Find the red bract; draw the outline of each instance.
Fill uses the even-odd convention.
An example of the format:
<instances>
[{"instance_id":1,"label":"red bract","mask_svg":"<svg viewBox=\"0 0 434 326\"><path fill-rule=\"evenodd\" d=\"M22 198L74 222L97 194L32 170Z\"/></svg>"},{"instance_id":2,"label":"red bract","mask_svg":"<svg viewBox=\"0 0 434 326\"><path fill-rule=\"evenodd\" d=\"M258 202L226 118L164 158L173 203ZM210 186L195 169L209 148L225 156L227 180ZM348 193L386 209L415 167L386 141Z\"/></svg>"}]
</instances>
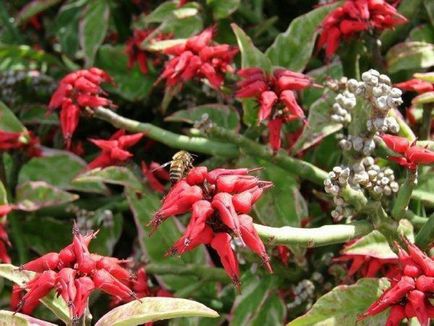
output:
<instances>
[{"instance_id":1,"label":"red bract","mask_svg":"<svg viewBox=\"0 0 434 326\"><path fill-rule=\"evenodd\" d=\"M7 247L11 246L6 228L6 215L10 213L14 208L14 205L4 204L0 206L0 262L7 263L11 263L11 260L7 252Z\"/></svg>"},{"instance_id":2,"label":"red bract","mask_svg":"<svg viewBox=\"0 0 434 326\"><path fill-rule=\"evenodd\" d=\"M135 145L145 134L139 133L126 135L124 130L118 130L109 140L93 139L89 140L101 149L103 151L92 161L86 166L88 170L96 168L101 166L101 168L113 165L118 165L126 161L134 155L129 152L126 149Z\"/></svg>"},{"instance_id":3,"label":"red bract","mask_svg":"<svg viewBox=\"0 0 434 326\"><path fill-rule=\"evenodd\" d=\"M143 74L148 74L148 62L150 58L154 67L161 60L150 52L142 49L141 44L146 40L153 41L153 40L157 41L167 39L168 39L172 36L170 34L160 33L155 34L155 30L151 29L146 29L142 30L134 30L133 35L126 43L125 51L128 57L128 68L132 68L136 62L138 63L140 70Z\"/></svg>"},{"instance_id":4,"label":"red bract","mask_svg":"<svg viewBox=\"0 0 434 326\"><path fill-rule=\"evenodd\" d=\"M25 150L30 157L39 156L41 155L41 151L38 137L34 136L33 133L27 131L23 132L9 132L0 130L0 151L5 151L13 149L21 149Z\"/></svg>"},{"instance_id":5,"label":"red bract","mask_svg":"<svg viewBox=\"0 0 434 326\"><path fill-rule=\"evenodd\" d=\"M47 295L53 289L66 301L70 310L71 317L75 320L82 316L88 304L88 298L94 290L99 289L110 295L123 299L136 297L133 291L129 288L130 276L129 272L120 265L121 261L115 258L91 254L88 249L89 242L97 233L92 233L85 236L81 235L76 225L73 227L73 242L58 253L52 252L27 263L19 268L35 272L36 276L25 285L27 292L21 299L21 289L15 287L11 300L11 305L29 315L39 303L39 299Z\"/></svg>"},{"instance_id":6,"label":"red bract","mask_svg":"<svg viewBox=\"0 0 434 326\"><path fill-rule=\"evenodd\" d=\"M254 227L252 218L248 214L251 210L253 205L260 197L265 189L271 186L271 182L261 181L256 177L248 175L249 169L216 169L208 172L207 167L196 167L191 170L186 177L175 184L163 200L161 208L157 211L149 224L153 226L153 231L166 219L172 216L179 215L191 212L191 218L186 230L183 235L172 247L167 254L182 254L193 249L201 244L209 245L216 250L226 271L236 286L239 286L239 273L238 262L231 246L231 240L233 236L237 237L254 252L259 255L268 270L272 271L266 250Z\"/></svg>"},{"instance_id":7,"label":"red bract","mask_svg":"<svg viewBox=\"0 0 434 326\"><path fill-rule=\"evenodd\" d=\"M253 67L239 70L238 74L242 79L237 85L236 97L241 98L255 98L258 102L260 106L258 117L259 122L268 119L269 139L270 144L273 150L278 150L281 146L281 131L283 123L298 119L305 119L304 110L297 104L295 91L302 90L312 85L313 81L306 75L288 70L277 68L270 77L262 69Z\"/></svg>"},{"instance_id":8,"label":"red bract","mask_svg":"<svg viewBox=\"0 0 434 326\"><path fill-rule=\"evenodd\" d=\"M238 53L238 49L227 44L212 45L212 41L214 30L213 28L208 28L196 36L189 39L184 43L173 46L163 51L167 55L173 56L166 64L163 72L157 82L165 79L167 87L175 87L196 78L202 78L207 79L211 86L216 89L220 88L223 82L225 72L233 72L232 62L234 57Z\"/></svg>"},{"instance_id":9,"label":"red bract","mask_svg":"<svg viewBox=\"0 0 434 326\"><path fill-rule=\"evenodd\" d=\"M387 134L382 136L382 138L388 147L392 150L403 155L398 157L389 157L389 159L394 161L408 169L413 170L417 169L417 166L421 164L424 165L434 164L434 152L424 148L416 146L414 141L412 145L406 138L398 136L388 135Z\"/></svg>"},{"instance_id":10,"label":"red bract","mask_svg":"<svg viewBox=\"0 0 434 326\"><path fill-rule=\"evenodd\" d=\"M434 84L427 81L420 80L415 78L407 81L395 84L394 86L403 90L415 92L419 93L423 93L427 92L432 91L434 90Z\"/></svg>"},{"instance_id":11,"label":"red bract","mask_svg":"<svg viewBox=\"0 0 434 326\"><path fill-rule=\"evenodd\" d=\"M350 38L363 31L371 31L372 29L381 30L388 29L407 22L406 18L397 12L396 8L389 4L384 0L346 0L343 5L330 12L323 21L321 27L321 33L317 45L318 48L325 48L326 59L330 59L336 51L342 38Z\"/></svg>"},{"instance_id":12,"label":"red bract","mask_svg":"<svg viewBox=\"0 0 434 326\"><path fill-rule=\"evenodd\" d=\"M397 244L400 267L400 274L391 279L391 287L384 292L364 313L359 316L359 320L375 315L391 307L388 319L386 325L392 326L397 325L405 318L409 318L416 317L422 326L429 326L430 322L430 318L434 318L434 307L429 300L433 292L434 286L434 261L415 245L404 239L407 247L407 252Z\"/></svg>"},{"instance_id":13,"label":"red bract","mask_svg":"<svg viewBox=\"0 0 434 326\"><path fill-rule=\"evenodd\" d=\"M48 107L50 111L60 108L60 120L62 132L68 149L71 144L71 138L78 124L81 111L86 107L91 108L95 108L101 106L105 106L114 107L113 102L99 95L107 95L100 86L104 82L112 83L112 79L107 73L100 69L96 68L81 70L66 75L59 83L58 87L52 96Z\"/></svg>"}]
</instances>

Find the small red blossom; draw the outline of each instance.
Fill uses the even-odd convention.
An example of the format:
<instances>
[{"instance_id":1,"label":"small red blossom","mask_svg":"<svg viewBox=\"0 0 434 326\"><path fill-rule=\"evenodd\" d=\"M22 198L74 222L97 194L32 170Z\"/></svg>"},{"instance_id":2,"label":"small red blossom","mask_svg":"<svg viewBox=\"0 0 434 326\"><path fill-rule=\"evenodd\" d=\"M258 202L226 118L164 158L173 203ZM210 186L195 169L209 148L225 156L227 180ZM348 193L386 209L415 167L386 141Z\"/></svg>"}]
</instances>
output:
<instances>
[{"instance_id":1,"label":"small red blossom","mask_svg":"<svg viewBox=\"0 0 434 326\"><path fill-rule=\"evenodd\" d=\"M171 34L161 33L154 35L155 30L151 29L145 29L143 30L134 30L133 35L126 43L125 52L128 57L128 68L132 68L136 62L138 63L140 70L143 74L147 74L149 69L148 68L148 62L151 58L153 66L156 66L159 62L161 60L152 53L141 48L141 44L152 36L152 40L163 40L171 38Z\"/></svg>"},{"instance_id":2,"label":"small red blossom","mask_svg":"<svg viewBox=\"0 0 434 326\"><path fill-rule=\"evenodd\" d=\"M78 125L81 112L85 107L92 108L103 106L115 107L111 101L100 95L106 95L100 85L104 82L113 83L112 79L107 73L100 69L96 68L89 68L91 69L79 70L71 73L67 75L61 80L57 89L53 94L49 103L48 108L51 112L55 109L60 108L60 121L62 132L68 149L71 145L71 138Z\"/></svg>"},{"instance_id":3,"label":"small red blossom","mask_svg":"<svg viewBox=\"0 0 434 326\"><path fill-rule=\"evenodd\" d=\"M124 162L134 155L126 150L126 149L135 145L145 134L139 133L126 135L124 130L120 130L113 134L109 140L93 139L89 140L102 150L101 154L88 164L87 167L88 170L100 167L102 168L113 165L118 165Z\"/></svg>"},{"instance_id":4,"label":"small red blossom","mask_svg":"<svg viewBox=\"0 0 434 326\"><path fill-rule=\"evenodd\" d=\"M395 84L394 86L401 89L406 91L410 91L419 93L423 93L427 92L432 91L434 90L434 84L429 82L414 78L407 81Z\"/></svg>"},{"instance_id":5,"label":"small red blossom","mask_svg":"<svg viewBox=\"0 0 434 326\"><path fill-rule=\"evenodd\" d=\"M163 169L161 165L155 162L152 162L148 165L144 162L141 163L142 172L145 177L151 188L157 192L162 193L164 192L165 188L164 184L170 180L170 176L168 172L164 169Z\"/></svg>"},{"instance_id":6,"label":"small red blossom","mask_svg":"<svg viewBox=\"0 0 434 326\"><path fill-rule=\"evenodd\" d=\"M391 285L364 313L359 316L359 320L378 314L390 307L390 311L386 326L398 326L403 319L416 317L422 326L430 326L430 319L434 319L434 306L430 303L429 299L434 291L434 261L415 245L404 239L407 249L406 251L397 244L400 267L400 275L396 275L391 281Z\"/></svg>"},{"instance_id":7,"label":"small red blossom","mask_svg":"<svg viewBox=\"0 0 434 326\"><path fill-rule=\"evenodd\" d=\"M241 99L246 98L255 98L258 102L260 106L258 117L259 122L268 119L269 140L271 148L275 151L281 147L281 130L284 123L297 119L305 120L305 115L303 110L297 102L295 91L302 90L312 85L313 81L306 75L288 70L277 68L270 77L262 69L253 67L239 70L238 74L242 79L237 85L236 97ZM298 131L301 133L302 129Z\"/></svg>"},{"instance_id":8,"label":"small red blossom","mask_svg":"<svg viewBox=\"0 0 434 326\"><path fill-rule=\"evenodd\" d=\"M165 220L173 216L191 212L190 221L183 235L172 247L167 254L182 254L202 244L209 245L216 251L226 272L232 279L235 285L239 287L239 270L236 256L231 246L231 241L233 236L237 237L254 252L260 256L268 271L272 271L270 260L263 243L253 225L253 221L249 214L253 205L261 196L264 190L272 186L271 182L261 181L256 177L249 175L249 169L216 169L209 172L206 167L196 167L191 170L186 177L175 184L164 199L160 208L155 214L150 224L154 230Z\"/></svg>"},{"instance_id":9,"label":"small red blossom","mask_svg":"<svg viewBox=\"0 0 434 326\"><path fill-rule=\"evenodd\" d=\"M26 283L24 287L15 287L11 299L11 305L15 310L30 314L39 305L39 300L48 294L51 290L55 290L65 301L69 308L71 317L75 321L82 316L88 304L88 299L92 292L98 289L120 300L127 300L138 297L129 287L130 273L120 265L123 261L113 258L89 253L88 247L90 240L95 237L96 233L92 233L85 236L81 235L76 225L73 229L73 242L58 253L54 252L48 253L21 266L20 269L36 272L33 279ZM21 294L24 290L28 291L23 295Z\"/></svg>"},{"instance_id":10,"label":"small red blossom","mask_svg":"<svg viewBox=\"0 0 434 326\"><path fill-rule=\"evenodd\" d=\"M320 36L317 45L317 49L325 48L326 59L330 59L335 53L339 46L341 38L349 38L363 31L369 31L373 29L380 30L388 29L407 22L407 19L398 12L395 7L389 4L384 0L345 0L343 5L330 12L322 22Z\"/></svg>"},{"instance_id":11,"label":"small red blossom","mask_svg":"<svg viewBox=\"0 0 434 326\"><path fill-rule=\"evenodd\" d=\"M12 132L4 131L0 130L0 151L5 151L13 149L20 149L25 150L30 157L35 157L43 155L40 146L39 138L37 137L31 132L26 131L22 132Z\"/></svg>"},{"instance_id":12,"label":"small red blossom","mask_svg":"<svg viewBox=\"0 0 434 326\"><path fill-rule=\"evenodd\" d=\"M418 165L428 165L434 163L434 152L422 147L415 146L415 141L412 145L405 137L395 136L386 134L382 136L383 140L390 149L402 155L397 157L389 157L389 159L408 169L413 170L417 169Z\"/></svg>"},{"instance_id":13,"label":"small red blossom","mask_svg":"<svg viewBox=\"0 0 434 326\"><path fill-rule=\"evenodd\" d=\"M188 39L185 43L179 44L164 50L164 53L172 57L166 64L163 72L157 82L157 83L165 78L167 87L175 87L196 78L202 78L207 79L211 86L216 89L219 89L223 83L225 73L235 71L231 65L234 57L238 53L238 49L227 44L212 45L212 40L214 32L214 28L208 28L198 35Z\"/></svg>"}]
</instances>

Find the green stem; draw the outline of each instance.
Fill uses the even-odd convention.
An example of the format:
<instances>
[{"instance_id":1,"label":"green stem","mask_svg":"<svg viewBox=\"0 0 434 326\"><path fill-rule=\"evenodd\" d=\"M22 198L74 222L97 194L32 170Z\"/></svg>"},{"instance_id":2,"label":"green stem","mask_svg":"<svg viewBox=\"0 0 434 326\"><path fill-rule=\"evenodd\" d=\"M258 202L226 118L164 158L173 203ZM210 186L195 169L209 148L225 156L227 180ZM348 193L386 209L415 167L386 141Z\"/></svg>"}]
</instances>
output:
<instances>
[{"instance_id":1,"label":"green stem","mask_svg":"<svg viewBox=\"0 0 434 326\"><path fill-rule=\"evenodd\" d=\"M94 116L110 123L117 128L124 129L131 132L140 132L146 134L147 137L160 142L171 147L181 149L193 151L206 154L228 157L235 157L239 154L237 148L231 144L227 144L209 140L205 138L197 137L190 137L183 135L176 134L160 128L148 123L143 123L123 117L110 110L101 107L94 109Z\"/></svg>"},{"instance_id":2,"label":"green stem","mask_svg":"<svg viewBox=\"0 0 434 326\"><path fill-rule=\"evenodd\" d=\"M394 117L398 123L398 124L400 128L399 135L404 137L408 139L411 142L417 139L413 131L410 127L402 118L402 117L393 110L389 110L389 115Z\"/></svg>"},{"instance_id":3,"label":"green stem","mask_svg":"<svg viewBox=\"0 0 434 326\"><path fill-rule=\"evenodd\" d=\"M423 226L419 231L416 236L415 243L420 247L423 249L428 247L428 245L432 243L434 240L434 215L432 215Z\"/></svg>"},{"instance_id":4,"label":"green stem","mask_svg":"<svg viewBox=\"0 0 434 326\"><path fill-rule=\"evenodd\" d=\"M155 264L151 263L146 265L146 271L149 273L159 275L193 275L197 277L202 280L210 280L227 284L232 282L223 269L219 268L215 268L199 265L190 264L186 265L179 265L175 267L171 264Z\"/></svg>"},{"instance_id":5,"label":"green stem","mask_svg":"<svg viewBox=\"0 0 434 326\"><path fill-rule=\"evenodd\" d=\"M407 210L405 214L405 218L409 220L414 226L415 227L420 229L421 228L429 221L429 218L417 215L413 212L411 210Z\"/></svg>"},{"instance_id":6,"label":"green stem","mask_svg":"<svg viewBox=\"0 0 434 326\"><path fill-rule=\"evenodd\" d=\"M417 178L417 170L407 170L407 176L404 182L401 186L394 204L392 210L391 214L394 219L398 220L405 216L404 215L406 211L410 201L413 190L416 184Z\"/></svg>"},{"instance_id":7,"label":"green stem","mask_svg":"<svg viewBox=\"0 0 434 326\"><path fill-rule=\"evenodd\" d=\"M360 57L360 48L355 40L348 45L345 52L341 56L342 65L344 70L344 76L351 78L360 79L360 67L359 63Z\"/></svg>"},{"instance_id":8,"label":"green stem","mask_svg":"<svg viewBox=\"0 0 434 326\"><path fill-rule=\"evenodd\" d=\"M345 201L355 207L357 211L361 210L367 205L368 201L368 200L364 194L363 191L354 189L350 186L348 185L344 188L343 188L340 194Z\"/></svg>"},{"instance_id":9,"label":"green stem","mask_svg":"<svg viewBox=\"0 0 434 326\"><path fill-rule=\"evenodd\" d=\"M212 126L206 130L210 135L224 140L237 145L244 152L257 158L263 159L283 168L289 172L311 181L322 186L324 180L327 176L327 172L305 161L293 158L283 151L279 151L278 153L273 155L267 146L261 145L252 140L251 140L244 136L218 126Z\"/></svg>"},{"instance_id":10,"label":"green stem","mask_svg":"<svg viewBox=\"0 0 434 326\"><path fill-rule=\"evenodd\" d=\"M309 248L341 243L363 236L369 233L373 230L373 226L369 223L365 221L360 221L349 224L335 225L327 225L317 228L301 228L286 226L278 228L254 224L255 228L262 239L268 241L273 245L286 245L295 244Z\"/></svg>"},{"instance_id":11,"label":"green stem","mask_svg":"<svg viewBox=\"0 0 434 326\"><path fill-rule=\"evenodd\" d=\"M419 131L419 139L424 140L428 139L430 138L431 126L431 115L434 107L433 103L428 103L423 105L422 125Z\"/></svg>"},{"instance_id":12,"label":"green stem","mask_svg":"<svg viewBox=\"0 0 434 326\"><path fill-rule=\"evenodd\" d=\"M397 229L398 226L396 222L391 219L386 212L379 201L375 201L368 204L364 211L370 218L375 227L375 229L381 232L386 238L391 245L393 245L394 241L400 241Z\"/></svg>"}]
</instances>

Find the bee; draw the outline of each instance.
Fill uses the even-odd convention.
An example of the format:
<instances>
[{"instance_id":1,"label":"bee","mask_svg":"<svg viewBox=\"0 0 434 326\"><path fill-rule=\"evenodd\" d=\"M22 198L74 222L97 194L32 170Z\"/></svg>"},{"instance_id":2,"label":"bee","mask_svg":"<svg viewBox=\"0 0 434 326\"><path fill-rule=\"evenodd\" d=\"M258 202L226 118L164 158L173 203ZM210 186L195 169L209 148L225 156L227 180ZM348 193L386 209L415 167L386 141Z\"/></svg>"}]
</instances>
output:
<instances>
[{"instance_id":1,"label":"bee","mask_svg":"<svg viewBox=\"0 0 434 326\"><path fill-rule=\"evenodd\" d=\"M193 168L193 163L194 159L193 155L186 151L181 150L183 151L179 151L173 155L172 160L160 166L160 168L170 165L169 173L170 181L172 185L176 184L179 180L186 176L189 171Z\"/></svg>"}]
</instances>

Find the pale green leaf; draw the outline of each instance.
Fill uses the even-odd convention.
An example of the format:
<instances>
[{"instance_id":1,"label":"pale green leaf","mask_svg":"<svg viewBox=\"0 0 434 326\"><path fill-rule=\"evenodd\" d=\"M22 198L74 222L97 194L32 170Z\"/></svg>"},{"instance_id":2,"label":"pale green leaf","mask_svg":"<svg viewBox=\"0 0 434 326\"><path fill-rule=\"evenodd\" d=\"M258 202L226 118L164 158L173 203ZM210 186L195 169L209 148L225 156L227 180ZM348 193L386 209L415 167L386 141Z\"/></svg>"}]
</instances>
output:
<instances>
[{"instance_id":1,"label":"pale green leaf","mask_svg":"<svg viewBox=\"0 0 434 326\"><path fill-rule=\"evenodd\" d=\"M226 18L236 11L240 5L241 0L227 0L223 1L219 0L207 0L207 4L211 7L213 14L214 19L217 20Z\"/></svg>"},{"instance_id":2,"label":"pale green leaf","mask_svg":"<svg viewBox=\"0 0 434 326\"><path fill-rule=\"evenodd\" d=\"M342 251L343 254L368 256L380 259L390 259L397 258L397 256L391 249L386 238L385 238L383 234L376 230L359 239L350 245L345 247Z\"/></svg>"},{"instance_id":3,"label":"pale green leaf","mask_svg":"<svg viewBox=\"0 0 434 326\"><path fill-rule=\"evenodd\" d=\"M0 100L0 130L10 132L21 133L26 131L26 128L24 126L11 110L2 102Z\"/></svg>"},{"instance_id":4,"label":"pale green leaf","mask_svg":"<svg viewBox=\"0 0 434 326\"><path fill-rule=\"evenodd\" d=\"M424 68L428 68L434 65L434 44L427 43L423 42L403 42L405 43L400 43L394 46L387 52L386 57L386 61L389 73L393 73L402 70L419 70Z\"/></svg>"},{"instance_id":5,"label":"pale green leaf","mask_svg":"<svg viewBox=\"0 0 434 326\"><path fill-rule=\"evenodd\" d=\"M1 310L0 311L0 321L1 319L0 325L4 325L4 326L8 325L19 326L56 326L56 325L27 315L11 311Z\"/></svg>"},{"instance_id":6,"label":"pale green leaf","mask_svg":"<svg viewBox=\"0 0 434 326\"><path fill-rule=\"evenodd\" d=\"M131 326L140 325L149 322L160 320L182 317L206 317L215 318L219 316L218 313L202 304L191 300L177 298L161 297L146 297L115 308L103 316L96 324L96 326Z\"/></svg>"},{"instance_id":7,"label":"pale green leaf","mask_svg":"<svg viewBox=\"0 0 434 326\"><path fill-rule=\"evenodd\" d=\"M60 0L34 0L29 3L20 10L16 18L16 24L19 26L25 23L31 18L37 15L43 11L51 7L56 5L62 1Z\"/></svg>"}]
</instances>

